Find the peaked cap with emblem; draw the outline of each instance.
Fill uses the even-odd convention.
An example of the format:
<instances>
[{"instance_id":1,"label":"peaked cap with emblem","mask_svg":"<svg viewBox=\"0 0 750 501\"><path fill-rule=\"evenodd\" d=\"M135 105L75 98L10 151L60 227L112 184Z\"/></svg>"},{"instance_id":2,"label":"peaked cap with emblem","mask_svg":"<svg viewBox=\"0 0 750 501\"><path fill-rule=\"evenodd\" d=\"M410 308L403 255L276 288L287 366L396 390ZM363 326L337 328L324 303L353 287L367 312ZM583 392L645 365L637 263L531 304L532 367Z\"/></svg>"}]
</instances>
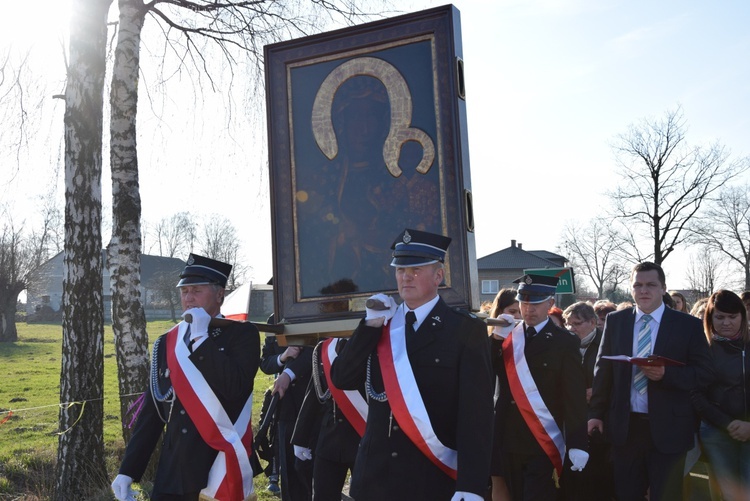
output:
<instances>
[{"instance_id":1,"label":"peaked cap with emblem","mask_svg":"<svg viewBox=\"0 0 750 501\"><path fill-rule=\"evenodd\" d=\"M531 274L527 274L513 281L519 285L516 298L517 301L531 303L540 303L555 295L557 285L559 277Z\"/></svg>"},{"instance_id":2,"label":"peaked cap with emblem","mask_svg":"<svg viewBox=\"0 0 750 501\"><path fill-rule=\"evenodd\" d=\"M406 267L421 266L439 262L444 262L447 249L452 239L442 235L410 229L405 229L392 244L391 249L393 249L391 266L398 267Z\"/></svg>"},{"instance_id":3,"label":"peaked cap with emblem","mask_svg":"<svg viewBox=\"0 0 750 501\"><path fill-rule=\"evenodd\" d=\"M179 287L190 285L199 285L214 284L222 287L226 287L227 281L232 269L232 265L190 253L187 264L180 276L181 279L177 285Z\"/></svg>"}]
</instances>

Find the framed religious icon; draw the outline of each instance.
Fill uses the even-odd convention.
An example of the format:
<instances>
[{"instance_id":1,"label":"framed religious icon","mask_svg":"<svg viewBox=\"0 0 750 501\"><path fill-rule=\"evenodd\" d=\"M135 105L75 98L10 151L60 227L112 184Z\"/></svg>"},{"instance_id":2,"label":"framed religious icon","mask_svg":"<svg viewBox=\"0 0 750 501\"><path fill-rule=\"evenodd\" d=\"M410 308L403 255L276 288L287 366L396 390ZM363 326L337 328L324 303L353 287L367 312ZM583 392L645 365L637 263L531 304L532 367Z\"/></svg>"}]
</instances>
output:
<instances>
[{"instance_id":1,"label":"framed religious icon","mask_svg":"<svg viewBox=\"0 0 750 501\"><path fill-rule=\"evenodd\" d=\"M461 49L459 11L451 5L264 47L265 53L274 267L275 315L280 322L290 324L362 317L366 298L381 291L397 296L394 268L390 267L392 243L407 228L443 234L453 238L446 259L446 279L439 292L450 305L477 310L478 296Z\"/></svg>"}]
</instances>

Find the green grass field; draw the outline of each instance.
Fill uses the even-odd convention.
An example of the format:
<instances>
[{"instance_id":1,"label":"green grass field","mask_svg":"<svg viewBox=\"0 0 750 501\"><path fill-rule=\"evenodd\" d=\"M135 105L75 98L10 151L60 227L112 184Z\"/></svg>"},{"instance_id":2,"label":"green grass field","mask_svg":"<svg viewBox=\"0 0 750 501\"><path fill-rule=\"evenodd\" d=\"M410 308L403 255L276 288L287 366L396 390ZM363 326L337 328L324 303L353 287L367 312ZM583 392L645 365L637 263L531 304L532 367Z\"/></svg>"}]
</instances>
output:
<instances>
[{"instance_id":1,"label":"green grass field","mask_svg":"<svg viewBox=\"0 0 750 501\"><path fill-rule=\"evenodd\" d=\"M54 467L58 440L59 384L61 365L62 329L60 325L33 324L17 323L19 341L15 343L0 343L0 426L0 500L42 500L50 498L54 484ZM104 436L107 458L107 467L111 479L115 477L123 449L119 411L119 399L112 327L106 325L104 335ZM257 424L264 391L273 384L273 378L259 372L255 379L254 414L253 423ZM266 492L267 480L263 474L256 477L256 489L259 501L267 501L278 499ZM171 326L171 322L150 322L147 330L152 341ZM97 500L115 499L106 490Z\"/></svg>"}]
</instances>

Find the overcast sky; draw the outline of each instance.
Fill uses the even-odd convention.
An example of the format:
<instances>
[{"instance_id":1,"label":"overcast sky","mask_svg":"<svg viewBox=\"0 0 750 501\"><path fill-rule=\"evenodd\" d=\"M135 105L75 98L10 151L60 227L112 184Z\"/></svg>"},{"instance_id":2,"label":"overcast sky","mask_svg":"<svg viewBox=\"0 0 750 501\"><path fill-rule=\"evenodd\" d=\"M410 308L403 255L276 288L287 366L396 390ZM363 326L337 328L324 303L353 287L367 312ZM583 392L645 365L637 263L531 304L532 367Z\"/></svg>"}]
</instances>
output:
<instances>
[{"instance_id":1,"label":"overcast sky","mask_svg":"<svg viewBox=\"0 0 750 501\"><path fill-rule=\"evenodd\" d=\"M642 118L659 116L681 104L689 127L688 142L703 145L717 140L726 145L735 157L750 155L750 1L736 0L716 2L677 0L652 1L640 0L516 0L455 0L461 16L466 77L469 140L476 227L477 258L505 248L515 239L527 249L555 250L560 241L560 231L567 220L585 220L600 213L607 200L601 195L618 181L611 146L614 137ZM139 157L144 218L153 223L180 210L226 215L238 227L255 281L265 283L272 274L272 252L266 164L265 131L260 110L239 118L237 110L255 108L262 94L247 92L247 101L234 102L231 117L223 111L227 99L220 90L214 93L205 90L198 99L195 92L159 98L159 88L151 89L152 97L141 97L139 112ZM33 41L46 52L38 59L47 70L50 93L61 93L65 69L54 28L65 13L57 0L45 0L52 8L42 11L12 3L11 12L0 20L2 43ZM22 162L30 175L8 177L12 170L2 167L0 192L4 200L28 199L59 181L62 105L50 99L43 104L53 119L35 125L39 138L50 138L49 151L24 154ZM668 257L665 265L669 288L683 288L687 253ZM438 6L444 2L412 1L410 10ZM143 54L145 65L160 55L147 47ZM231 131L209 125L212 120L233 124ZM104 199L109 206L109 177L104 178ZM195 86L195 78L182 75L175 80ZM3 162L13 156L4 143ZM186 114L204 125L196 128ZM142 82L155 74L146 70Z\"/></svg>"}]
</instances>

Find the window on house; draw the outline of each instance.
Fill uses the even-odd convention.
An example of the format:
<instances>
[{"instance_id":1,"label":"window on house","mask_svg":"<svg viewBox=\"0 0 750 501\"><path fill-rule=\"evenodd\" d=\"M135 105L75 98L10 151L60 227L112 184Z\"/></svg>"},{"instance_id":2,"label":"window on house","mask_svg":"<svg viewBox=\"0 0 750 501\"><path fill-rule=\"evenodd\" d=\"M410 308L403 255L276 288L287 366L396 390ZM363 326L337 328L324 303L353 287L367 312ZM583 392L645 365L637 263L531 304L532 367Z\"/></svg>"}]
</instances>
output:
<instances>
[{"instance_id":1,"label":"window on house","mask_svg":"<svg viewBox=\"0 0 750 501\"><path fill-rule=\"evenodd\" d=\"M499 290L499 280L482 280L482 294L496 294Z\"/></svg>"}]
</instances>

